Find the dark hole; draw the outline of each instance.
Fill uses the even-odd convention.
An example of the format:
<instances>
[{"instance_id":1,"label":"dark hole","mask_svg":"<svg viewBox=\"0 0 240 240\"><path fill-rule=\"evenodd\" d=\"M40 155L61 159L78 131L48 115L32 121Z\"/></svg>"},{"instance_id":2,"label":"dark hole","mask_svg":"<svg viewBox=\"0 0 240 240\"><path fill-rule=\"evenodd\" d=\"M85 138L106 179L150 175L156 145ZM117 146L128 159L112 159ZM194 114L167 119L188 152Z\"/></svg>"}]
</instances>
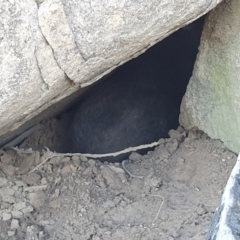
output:
<instances>
[{"instance_id":1,"label":"dark hole","mask_svg":"<svg viewBox=\"0 0 240 240\"><path fill-rule=\"evenodd\" d=\"M203 23L203 17L188 26L179 30L154 46L146 52L137 58L132 60L120 67L109 76L106 80L98 82L88 89L77 104L73 109L73 119L69 126L70 127L68 143L66 152L74 152L98 154L116 152L122 150L128 147L132 147L153 142L168 136L168 130L177 128L179 124L178 120L181 101L192 73L193 67L198 50ZM113 158L108 158L102 159L113 162L120 161L126 159L126 155Z\"/></svg>"}]
</instances>

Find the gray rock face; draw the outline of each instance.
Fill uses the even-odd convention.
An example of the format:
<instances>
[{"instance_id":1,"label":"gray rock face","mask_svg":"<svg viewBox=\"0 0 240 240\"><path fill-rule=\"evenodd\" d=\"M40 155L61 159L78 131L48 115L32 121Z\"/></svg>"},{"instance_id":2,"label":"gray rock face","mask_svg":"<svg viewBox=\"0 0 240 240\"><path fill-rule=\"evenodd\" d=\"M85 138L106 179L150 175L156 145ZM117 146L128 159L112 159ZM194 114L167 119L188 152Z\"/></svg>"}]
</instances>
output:
<instances>
[{"instance_id":1,"label":"gray rock face","mask_svg":"<svg viewBox=\"0 0 240 240\"><path fill-rule=\"evenodd\" d=\"M240 57L240 33L239 29L240 13L240 1L228 1L221 4L208 15L202 36L198 57L195 64L194 71L181 106L180 122L184 127L188 129L196 127L207 133L210 137L222 140L229 149L235 152L239 152L240 146L240 100L240 75L239 71Z\"/></svg>"},{"instance_id":2,"label":"gray rock face","mask_svg":"<svg viewBox=\"0 0 240 240\"><path fill-rule=\"evenodd\" d=\"M17 127L41 111L49 101L53 100L57 94L60 94L70 86L69 82L64 72L59 67L53 55L53 52L41 33L37 17L38 11L37 5L34 1L29 0L25 1L2 1L0 8L0 14L1 18L0 22L0 70L1 74L0 79L0 131L0 135Z\"/></svg>"},{"instance_id":3,"label":"gray rock face","mask_svg":"<svg viewBox=\"0 0 240 240\"><path fill-rule=\"evenodd\" d=\"M34 117L50 106L74 92L79 88L90 84L126 61L142 53L149 47L183 26L209 11L218 4L221 0L195 0L189 3L184 0L174 1L163 0L159 1L155 0L150 2L142 1L102 1L52 0L38 1L28 0L24 1L2 0L0 7L0 114L0 135L8 134Z\"/></svg>"},{"instance_id":4,"label":"gray rock face","mask_svg":"<svg viewBox=\"0 0 240 240\"><path fill-rule=\"evenodd\" d=\"M39 7L39 23L43 34L54 51L54 55L61 68L64 70L71 80L84 86L88 85L97 80L101 74L108 72L129 59L140 54L152 45L159 41L187 23L213 8L219 1L212 2L198 1L194 1L187 5L185 1L177 1L172 4L169 0L159 1L155 0L148 4L145 0L137 1L101 1L100 5L98 1L83 1L71 0L63 1L55 0L53 1L46 1ZM186 11L192 17L186 17Z\"/></svg>"}]
</instances>

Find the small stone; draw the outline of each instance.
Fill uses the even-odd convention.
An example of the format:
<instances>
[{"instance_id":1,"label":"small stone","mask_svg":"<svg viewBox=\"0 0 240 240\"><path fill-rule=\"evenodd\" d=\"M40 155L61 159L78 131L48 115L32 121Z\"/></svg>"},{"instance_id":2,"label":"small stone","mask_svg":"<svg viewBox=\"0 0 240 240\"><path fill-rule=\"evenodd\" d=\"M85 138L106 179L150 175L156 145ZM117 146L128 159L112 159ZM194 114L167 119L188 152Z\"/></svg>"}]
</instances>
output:
<instances>
[{"instance_id":1,"label":"small stone","mask_svg":"<svg viewBox=\"0 0 240 240\"><path fill-rule=\"evenodd\" d=\"M32 173L28 173L30 174L24 175L22 176L22 180L27 184L31 185L35 185L41 178L42 177L38 174L34 172Z\"/></svg>"},{"instance_id":2,"label":"small stone","mask_svg":"<svg viewBox=\"0 0 240 240\"><path fill-rule=\"evenodd\" d=\"M18 229L19 227L19 221L16 219L12 219L10 228L13 229Z\"/></svg>"},{"instance_id":3,"label":"small stone","mask_svg":"<svg viewBox=\"0 0 240 240\"><path fill-rule=\"evenodd\" d=\"M169 143L168 149L168 153L171 154L175 152L178 148L179 144L177 140L175 139L173 139L173 141L170 145Z\"/></svg>"},{"instance_id":4,"label":"small stone","mask_svg":"<svg viewBox=\"0 0 240 240\"><path fill-rule=\"evenodd\" d=\"M61 206L61 204L60 199L55 199L50 202L49 203L49 207L55 209L62 207Z\"/></svg>"},{"instance_id":5,"label":"small stone","mask_svg":"<svg viewBox=\"0 0 240 240\"><path fill-rule=\"evenodd\" d=\"M2 202L0 205L0 209L2 210L11 209L12 205L13 204ZM1 212L0 211L0 213L1 213Z\"/></svg>"},{"instance_id":6,"label":"small stone","mask_svg":"<svg viewBox=\"0 0 240 240\"><path fill-rule=\"evenodd\" d=\"M80 166L81 161L80 160L78 156L72 156L73 165L77 167Z\"/></svg>"},{"instance_id":7,"label":"small stone","mask_svg":"<svg viewBox=\"0 0 240 240\"><path fill-rule=\"evenodd\" d=\"M19 192L19 187L17 185L13 185L15 186L12 186L12 189L17 192L18 190Z\"/></svg>"},{"instance_id":8,"label":"small stone","mask_svg":"<svg viewBox=\"0 0 240 240\"><path fill-rule=\"evenodd\" d=\"M22 187L27 185L22 181L18 180L14 182L16 183L15 184L19 187Z\"/></svg>"},{"instance_id":9,"label":"small stone","mask_svg":"<svg viewBox=\"0 0 240 240\"><path fill-rule=\"evenodd\" d=\"M15 172L15 167L11 165L5 165L3 168L3 172L8 176L12 176Z\"/></svg>"},{"instance_id":10,"label":"small stone","mask_svg":"<svg viewBox=\"0 0 240 240\"><path fill-rule=\"evenodd\" d=\"M55 189L55 193L54 194L55 198L59 196L60 192L60 190L59 189Z\"/></svg>"},{"instance_id":11,"label":"small stone","mask_svg":"<svg viewBox=\"0 0 240 240\"><path fill-rule=\"evenodd\" d=\"M177 139L179 142L181 140L183 136L182 135L179 131L175 130L174 131L173 129L169 131L168 134L170 137L170 138L175 139Z\"/></svg>"},{"instance_id":12,"label":"small stone","mask_svg":"<svg viewBox=\"0 0 240 240\"><path fill-rule=\"evenodd\" d=\"M31 168L34 163L35 159L35 155L34 153L30 155L25 157L22 161L19 168L18 173L20 174L24 174L28 172Z\"/></svg>"},{"instance_id":13,"label":"small stone","mask_svg":"<svg viewBox=\"0 0 240 240\"><path fill-rule=\"evenodd\" d=\"M44 185L48 183L47 179L45 177L41 179L41 185Z\"/></svg>"},{"instance_id":14,"label":"small stone","mask_svg":"<svg viewBox=\"0 0 240 240\"><path fill-rule=\"evenodd\" d=\"M76 172L77 168L72 164L70 164L70 167L72 172Z\"/></svg>"},{"instance_id":15,"label":"small stone","mask_svg":"<svg viewBox=\"0 0 240 240\"><path fill-rule=\"evenodd\" d=\"M38 235L38 239L42 240L40 239L46 239L45 236L44 232L42 231L40 231Z\"/></svg>"},{"instance_id":16,"label":"small stone","mask_svg":"<svg viewBox=\"0 0 240 240\"><path fill-rule=\"evenodd\" d=\"M5 221L10 220L12 216L10 215L12 214L8 213L4 212L2 215L2 220Z\"/></svg>"},{"instance_id":17,"label":"small stone","mask_svg":"<svg viewBox=\"0 0 240 240\"><path fill-rule=\"evenodd\" d=\"M108 167L116 173L123 173L124 174L125 173L123 169L119 167L111 166Z\"/></svg>"},{"instance_id":18,"label":"small stone","mask_svg":"<svg viewBox=\"0 0 240 240\"><path fill-rule=\"evenodd\" d=\"M5 165L10 165L10 164L12 161L13 160L11 155L8 154L4 152L3 156L1 156L0 160L1 158L1 163L3 163Z\"/></svg>"},{"instance_id":19,"label":"small stone","mask_svg":"<svg viewBox=\"0 0 240 240\"><path fill-rule=\"evenodd\" d=\"M47 171L48 173L52 173L53 172L52 168L53 168L51 164L47 164Z\"/></svg>"},{"instance_id":20,"label":"small stone","mask_svg":"<svg viewBox=\"0 0 240 240\"><path fill-rule=\"evenodd\" d=\"M61 177L57 177L59 178L56 178L54 184L56 185L60 182L62 178Z\"/></svg>"},{"instance_id":21,"label":"small stone","mask_svg":"<svg viewBox=\"0 0 240 240\"><path fill-rule=\"evenodd\" d=\"M35 161L34 159L35 165L37 165L41 164L41 160L42 161L40 156L40 152L38 151L33 152L35 153Z\"/></svg>"},{"instance_id":22,"label":"small stone","mask_svg":"<svg viewBox=\"0 0 240 240\"><path fill-rule=\"evenodd\" d=\"M5 178L0 177L0 187L1 187L7 184L8 180Z\"/></svg>"},{"instance_id":23,"label":"small stone","mask_svg":"<svg viewBox=\"0 0 240 240\"><path fill-rule=\"evenodd\" d=\"M66 157L62 159L61 162L65 163L69 163L70 161L70 157Z\"/></svg>"},{"instance_id":24,"label":"small stone","mask_svg":"<svg viewBox=\"0 0 240 240\"><path fill-rule=\"evenodd\" d=\"M192 130L194 131L190 131L188 134L188 137L187 137L189 140L189 142L194 141L196 138L197 140L196 131Z\"/></svg>"},{"instance_id":25,"label":"small stone","mask_svg":"<svg viewBox=\"0 0 240 240\"><path fill-rule=\"evenodd\" d=\"M177 129L178 132L182 134L185 132L184 128L181 126L180 125Z\"/></svg>"},{"instance_id":26,"label":"small stone","mask_svg":"<svg viewBox=\"0 0 240 240\"><path fill-rule=\"evenodd\" d=\"M11 213L14 219L15 218L20 218L24 215L23 214L21 211L15 210L13 211L11 211Z\"/></svg>"},{"instance_id":27,"label":"small stone","mask_svg":"<svg viewBox=\"0 0 240 240\"><path fill-rule=\"evenodd\" d=\"M64 166L61 170L61 174L64 175L72 172L72 171L69 165Z\"/></svg>"},{"instance_id":28,"label":"small stone","mask_svg":"<svg viewBox=\"0 0 240 240\"><path fill-rule=\"evenodd\" d=\"M94 165L95 167L96 161L92 159L91 159L88 160L89 165L93 167Z\"/></svg>"},{"instance_id":29,"label":"small stone","mask_svg":"<svg viewBox=\"0 0 240 240\"><path fill-rule=\"evenodd\" d=\"M31 225L29 226L28 226L24 229L26 233L27 239L39 239L38 236L37 226L35 225Z\"/></svg>"},{"instance_id":30,"label":"small stone","mask_svg":"<svg viewBox=\"0 0 240 240\"><path fill-rule=\"evenodd\" d=\"M47 185L41 185L37 186L33 186L25 188L24 191L29 192L36 192L47 189Z\"/></svg>"},{"instance_id":31,"label":"small stone","mask_svg":"<svg viewBox=\"0 0 240 240\"><path fill-rule=\"evenodd\" d=\"M92 169L92 173L96 176L98 175L98 168L94 166Z\"/></svg>"},{"instance_id":32,"label":"small stone","mask_svg":"<svg viewBox=\"0 0 240 240\"><path fill-rule=\"evenodd\" d=\"M46 200L46 195L43 191L39 191L35 193L30 193L29 196L30 202L33 207L37 210L39 211L44 205Z\"/></svg>"},{"instance_id":33,"label":"small stone","mask_svg":"<svg viewBox=\"0 0 240 240\"><path fill-rule=\"evenodd\" d=\"M6 195L2 195L2 201L6 203L11 203L11 204L16 202L16 199L12 196Z\"/></svg>"},{"instance_id":34,"label":"small stone","mask_svg":"<svg viewBox=\"0 0 240 240\"><path fill-rule=\"evenodd\" d=\"M92 167L87 167L89 168L86 168L84 172L83 171L82 175L85 176L91 177L93 173L92 171Z\"/></svg>"},{"instance_id":35,"label":"small stone","mask_svg":"<svg viewBox=\"0 0 240 240\"><path fill-rule=\"evenodd\" d=\"M108 200L104 202L102 206L104 208L111 208L115 207L115 205L114 201Z\"/></svg>"},{"instance_id":36,"label":"small stone","mask_svg":"<svg viewBox=\"0 0 240 240\"><path fill-rule=\"evenodd\" d=\"M62 163L62 158L60 157L52 157L49 162L50 164L55 165L60 165L61 161Z\"/></svg>"},{"instance_id":37,"label":"small stone","mask_svg":"<svg viewBox=\"0 0 240 240\"><path fill-rule=\"evenodd\" d=\"M15 231L8 231L8 235L9 237L13 237L15 235Z\"/></svg>"},{"instance_id":38,"label":"small stone","mask_svg":"<svg viewBox=\"0 0 240 240\"><path fill-rule=\"evenodd\" d=\"M81 161L85 162L89 160L88 159L86 156L80 155L80 157L79 157Z\"/></svg>"},{"instance_id":39,"label":"small stone","mask_svg":"<svg viewBox=\"0 0 240 240\"><path fill-rule=\"evenodd\" d=\"M154 187L155 188L159 188L162 184L162 179L160 177L154 176L152 176L151 174L147 176L144 178L144 186Z\"/></svg>"},{"instance_id":40,"label":"small stone","mask_svg":"<svg viewBox=\"0 0 240 240\"><path fill-rule=\"evenodd\" d=\"M51 183L52 181L53 183L54 177L50 176L49 176L47 178L47 182Z\"/></svg>"},{"instance_id":41,"label":"small stone","mask_svg":"<svg viewBox=\"0 0 240 240\"><path fill-rule=\"evenodd\" d=\"M50 233L54 231L54 226L49 224L47 224L44 226L44 230L46 233Z\"/></svg>"},{"instance_id":42,"label":"small stone","mask_svg":"<svg viewBox=\"0 0 240 240\"><path fill-rule=\"evenodd\" d=\"M0 196L7 195L13 196L15 193L15 191L13 189L9 188L1 188L0 191Z\"/></svg>"},{"instance_id":43,"label":"small stone","mask_svg":"<svg viewBox=\"0 0 240 240\"><path fill-rule=\"evenodd\" d=\"M26 215L32 212L33 212L34 209L33 208L31 205L27 206L26 208L22 209L23 214Z\"/></svg>"},{"instance_id":44,"label":"small stone","mask_svg":"<svg viewBox=\"0 0 240 240\"><path fill-rule=\"evenodd\" d=\"M19 202L15 204L14 205L14 209L19 211L20 210L24 209L26 206L26 202L20 202L22 201Z\"/></svg>"},{"instance_id":45,"label":"small stone","mask_svg":"<svg viewBox=\"0 0 240 240\"><path fill-rule=\"evenodd\" d=\"M74 190L74 186L69 185L68 188L72 193Z\"/></svg>"},{"instance_id":46,"label":"small stone","mask_svg":"<svg viewBox=\"0 0 240 240\"><path fill-rule=\"evenodd\" d=\"M134 161L138 161L143 160L143 156L140 154L136 152L132 152L129 157L130 160Z\"/></svg>"}]
</instances>

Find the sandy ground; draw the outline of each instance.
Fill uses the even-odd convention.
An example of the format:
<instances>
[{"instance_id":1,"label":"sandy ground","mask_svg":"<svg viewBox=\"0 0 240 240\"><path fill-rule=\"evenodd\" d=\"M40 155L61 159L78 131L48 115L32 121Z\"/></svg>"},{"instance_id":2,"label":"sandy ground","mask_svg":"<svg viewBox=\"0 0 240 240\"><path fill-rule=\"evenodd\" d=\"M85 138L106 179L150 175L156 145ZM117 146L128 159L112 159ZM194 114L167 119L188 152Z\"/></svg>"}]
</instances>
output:
<instances>
[{"instance_id":1,"label":"sandy ground","mask_svg":"<svg viewBox=\"0 0 240 240\"><path fill-rule=\"evenodd\" d=\"M214 212L219 203L225 185L236 160L236 155L225 149L219 141L209 139L206 135L198 132L187 133L172 130L170 139L160 139L160 145L154 150L143 156L132 152L130 159L126 164L127 169L136 175L144 176L143 179L129 177L120 164L102 163L98 160L88 159L82 156L64 156L41 150L41 146L47 141L50 148L58 141L59 137L54 134L50 122L47 128L32 135L22 143L19 150L14 149L0 150L0 239L33 240L37 239L64 240L70 239L91 240L125 239L138 240L169 240L178 239L185 240L189 239L200 240L205 239ZM49 121L57 125L58 120ZM25 150L30 147L34 150Z\"/></svg>"}]
</instances>

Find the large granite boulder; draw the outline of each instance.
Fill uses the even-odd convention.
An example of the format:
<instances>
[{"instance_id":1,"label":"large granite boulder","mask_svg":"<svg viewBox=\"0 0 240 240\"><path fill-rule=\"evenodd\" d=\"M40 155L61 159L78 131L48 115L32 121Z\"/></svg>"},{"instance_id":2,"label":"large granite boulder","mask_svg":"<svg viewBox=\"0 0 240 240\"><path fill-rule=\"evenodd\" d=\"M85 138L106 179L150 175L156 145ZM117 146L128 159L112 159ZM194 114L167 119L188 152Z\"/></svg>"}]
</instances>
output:
<instances>
[{"instance_id":1,"label":"large granite boulder","mask_svg":"<svg viewBox=\"0 0 240 240\"><path fill-rule=\"evenodd\" d=\"M105 0L101 1L59 0L32 0L18 1L2 0L0 6L0 106L0 145L6 141L13 131L32 119L50 106L76 91L81 87L87 86L115 68L132 58L137 56L156 43L181 27L195 20L215 7L222 0L198 0L190 1L181 0L177 1L161 0L147 1L143 0L137 1L111 1ZM30 122L25 129L34 123ZM36 117L37 121L42 120Z\"/></svg>"},{"instance_id":2,"label":"large granite boulder","mask_svg":"<svg viewBox=\"0 0 240 240\"><path fill-rule=\"evenodd\" d=\"M180 122L186 129L194 128L198 128L207 133L210 137L222 140L227 147L231 150L238 153L240 149L240 67L240 14L240 0L235 1L226 1L222 3L207 16L205 20L205 25L203 30L199 52L195 65L192 78L191 78L181 106Z\"/></svg>"}]
</instances>

